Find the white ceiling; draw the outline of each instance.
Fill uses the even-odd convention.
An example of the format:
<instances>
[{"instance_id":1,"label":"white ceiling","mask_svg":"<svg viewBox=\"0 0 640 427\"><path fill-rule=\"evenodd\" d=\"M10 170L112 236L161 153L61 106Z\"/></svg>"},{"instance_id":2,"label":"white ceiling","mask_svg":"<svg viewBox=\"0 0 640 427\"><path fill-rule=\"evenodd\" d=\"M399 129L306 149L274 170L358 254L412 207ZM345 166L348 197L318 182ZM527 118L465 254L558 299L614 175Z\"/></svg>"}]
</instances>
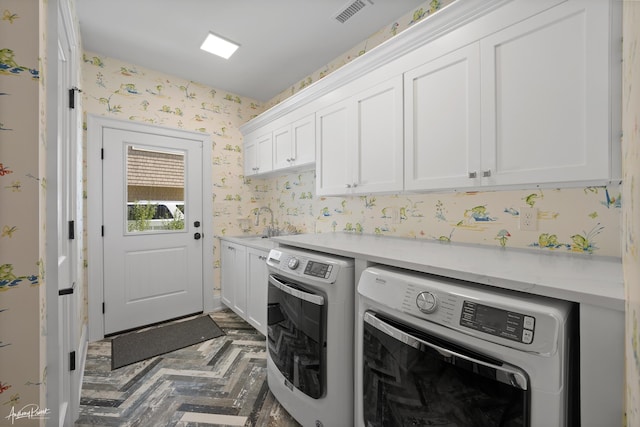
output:
<instances>
[{"instance_id":1,"label":"white ceiling","mask_svg":"<svg viewBox=\"0 0 640 427\"><path fill-rule=\"evenodd\" d=\"M260 101L266 101L324 66L386 26L425 3L425 0L364 0L365 6L343 24L334 19L335 14L351 2L347 0L77 0L76 5L83 45L85 50L186 79ZM209 30L241 45L240 49L227 61L199 49Z\"/></svg>"}]
</instances>

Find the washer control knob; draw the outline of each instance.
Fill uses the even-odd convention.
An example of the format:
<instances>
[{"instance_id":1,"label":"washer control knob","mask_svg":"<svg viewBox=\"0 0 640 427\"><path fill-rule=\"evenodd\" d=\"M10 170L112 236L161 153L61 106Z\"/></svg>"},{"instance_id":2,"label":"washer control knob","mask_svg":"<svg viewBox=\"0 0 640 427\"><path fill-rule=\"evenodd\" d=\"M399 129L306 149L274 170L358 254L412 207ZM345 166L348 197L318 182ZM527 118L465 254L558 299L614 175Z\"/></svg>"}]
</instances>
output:
<instances>
[{"instance_id":1,"label":"washer control knob","mask_svg":"<svg viewBox=\"0 0 640 427\"><path fill-rule=\"evenodd\" d=\"M297 258L293 257L289 259L288 263L288 267L293 270L295 270L299 265L299 261Z\"/></svg>"},{"instance_id":2,"label":"washer control knob","mask_svg":"<svg viewBox=\"0 0 640 427\"><path fill-rule=\"evenodd\" d=\"M438 306L438 302L437 298L433 293L429 292L421 292L416 298L416 303L421 312L429 314L435 312Z\"/></svg>"}]
</instances>

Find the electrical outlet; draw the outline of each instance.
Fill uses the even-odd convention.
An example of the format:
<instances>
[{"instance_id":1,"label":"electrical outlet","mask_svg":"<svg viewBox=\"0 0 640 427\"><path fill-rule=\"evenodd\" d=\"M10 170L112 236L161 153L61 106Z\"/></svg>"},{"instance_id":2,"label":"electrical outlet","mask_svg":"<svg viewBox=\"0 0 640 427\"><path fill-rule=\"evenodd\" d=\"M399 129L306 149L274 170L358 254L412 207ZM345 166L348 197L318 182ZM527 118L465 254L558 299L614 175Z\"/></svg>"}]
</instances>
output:
<instances>
[{"instance_id":1,"label":"electrical outlet","mask_svg":"<svg viewBox=\"0 0 640 427\"><path fill-rule=\"evenodd\" d=\"M523 231L536 231L538 223L538 209L533 207L521 207L519 214L519 229Z\"/></svg>"}]
</instances>

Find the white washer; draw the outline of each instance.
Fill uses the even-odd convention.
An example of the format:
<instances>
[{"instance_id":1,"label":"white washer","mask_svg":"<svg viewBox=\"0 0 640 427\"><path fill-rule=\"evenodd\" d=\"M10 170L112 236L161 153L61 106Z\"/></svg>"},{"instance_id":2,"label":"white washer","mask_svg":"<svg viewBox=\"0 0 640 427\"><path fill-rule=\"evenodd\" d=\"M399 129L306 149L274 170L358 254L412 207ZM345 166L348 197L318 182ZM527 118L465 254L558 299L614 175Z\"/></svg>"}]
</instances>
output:
<instances>
[{"instance_id":1,"label":"white washer","mask_svg":"<svg viewBox=\"0 0 640 427\"><path fill-rule=\"evenodd\" d=\"M267 330L267 377L269 388L281 405L303 426L316 427L338 427L351 425L353 420L353 377L354 297L355 291L354 260L320 253L282 247L270 251L267 262L269 272Z\"/></svg>"},{"instance_id":2,"label":"white washer","mask_svg":"<svg viewBox=\"0 0 640 427\"><path fill-rule=\"evenodd\" d=\"M358 287L358 311L356 328L355 411L355 426L363 427L407 425L560 427L580 424L573 408L577 404L570 381L570 344L572 303L504 290L478 284L387 267L370 267L362 273Z\"/></svg>"}]
</instances>

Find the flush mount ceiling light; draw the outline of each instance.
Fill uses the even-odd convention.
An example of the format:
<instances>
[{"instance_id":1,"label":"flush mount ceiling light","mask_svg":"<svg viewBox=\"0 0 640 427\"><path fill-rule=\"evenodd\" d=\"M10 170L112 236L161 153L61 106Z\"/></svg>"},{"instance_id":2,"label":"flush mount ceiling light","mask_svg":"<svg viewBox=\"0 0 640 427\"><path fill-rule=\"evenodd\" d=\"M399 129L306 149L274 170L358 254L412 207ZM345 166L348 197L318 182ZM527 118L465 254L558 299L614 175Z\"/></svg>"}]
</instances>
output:
<instances>
[{"instance_id":1,"label":"flush mount ceiling light","mask_svg":"<svg viewBox=\"0 0 640 427\"><path fill-rule=\"evenodd\" d=\"M210 32L200 48L215 55L219 56L225 59L227 59L238 49L239 45L223 38Z\"/></svg>"}]
</instances>

